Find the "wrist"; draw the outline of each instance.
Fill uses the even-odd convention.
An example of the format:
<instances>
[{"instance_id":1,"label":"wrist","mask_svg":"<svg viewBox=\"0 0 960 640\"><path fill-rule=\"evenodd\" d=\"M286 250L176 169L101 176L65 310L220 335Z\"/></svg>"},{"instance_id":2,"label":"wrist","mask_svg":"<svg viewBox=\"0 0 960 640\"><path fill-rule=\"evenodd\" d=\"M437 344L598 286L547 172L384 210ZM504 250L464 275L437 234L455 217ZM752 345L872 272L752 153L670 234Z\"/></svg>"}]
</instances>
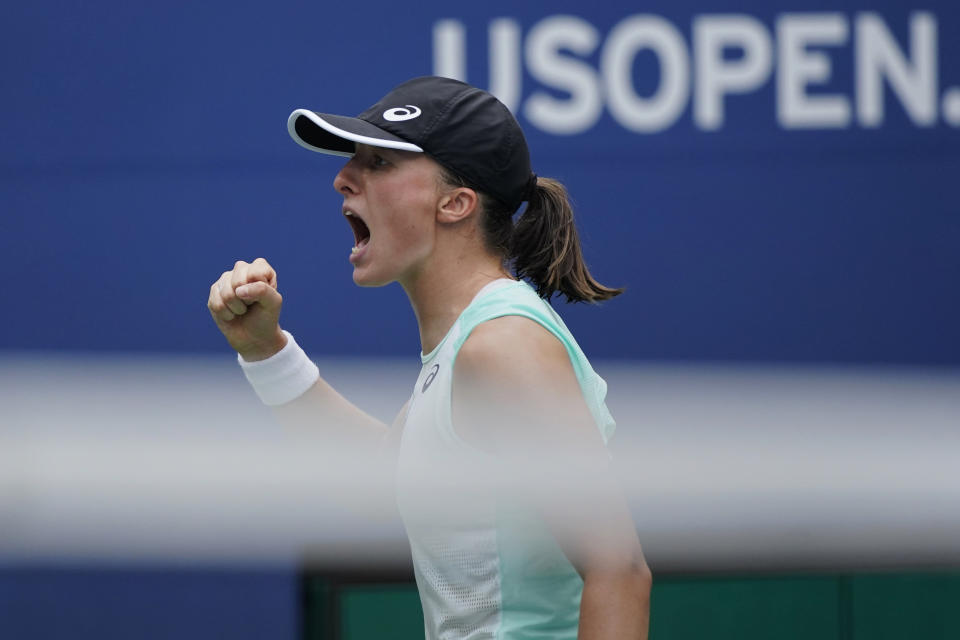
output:
<instances>
[{"instance_id":1,"label":"wrist","mask_svg":"<svg viewBox=\"0 0 960 640\"><path fill-rule=\"evenodd\" d=\"M265 342L256 344L242 350L238 350L238 354L243 362L250 363L265 360L279 353L288 343L288 333L278 328L272 339Z\"/></svg>"},{"instance_id":2,"label":"wrist","mask_svg":"<svg viewBox=\"0 0 960 640\"><path fill-rule=\"evenodd\" d=\"M275 406L285 404L297 398L309 389L319 377L319 370L295 341L292 335L284 331L283 335L285 343L281 349L266 359L250 361L238 352L238 361L253 389L265 404Z\"/></svg>"}]
</instances>

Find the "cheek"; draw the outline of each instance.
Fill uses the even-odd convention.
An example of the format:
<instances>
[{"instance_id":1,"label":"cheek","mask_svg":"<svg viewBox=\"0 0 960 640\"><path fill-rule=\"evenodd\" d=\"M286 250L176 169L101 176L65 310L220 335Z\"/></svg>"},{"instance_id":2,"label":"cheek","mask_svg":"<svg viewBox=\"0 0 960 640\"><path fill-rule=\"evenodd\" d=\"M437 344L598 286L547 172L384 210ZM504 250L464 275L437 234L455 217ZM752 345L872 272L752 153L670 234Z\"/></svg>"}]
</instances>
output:
<instances>
[{"instance_id":1,"label":"cheek","mask_svg":"<svg viewBox=\"0 0 960 640\"><path fill-rule=\"evenodd\" d=\"M395 248L398 254L402 254L406 260L415 261L429 253L432 247L433 233L432 221L424 215L408 215L398 221L394 229Z\"/></svg>"},{"instance_id":2,"label":"cheek","mask_svg":"<svg viewBox=\"0 0 960 640\"><path fill-rule=\"evenodd\" d=\"M412 250L416 250L432 242L434 227L434 207L433 194L426 191L422 186L396 192L396 196L391 203L390 209L392 213L390 223L391 234L393 239ZM429 193L429 198L424 194Z\"/></svg>"}]
</instances>

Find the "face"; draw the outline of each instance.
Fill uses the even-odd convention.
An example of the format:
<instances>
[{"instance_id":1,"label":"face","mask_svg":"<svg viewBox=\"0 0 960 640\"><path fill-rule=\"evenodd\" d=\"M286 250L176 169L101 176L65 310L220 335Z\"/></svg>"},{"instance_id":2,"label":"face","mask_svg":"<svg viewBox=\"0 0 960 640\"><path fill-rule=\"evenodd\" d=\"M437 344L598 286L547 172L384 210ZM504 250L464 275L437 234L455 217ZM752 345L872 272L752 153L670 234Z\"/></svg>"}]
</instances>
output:
<instances>
[{"instance_id":1,"label":"face","mask_svg":"<svg viewBox=\"0 0 960 640\"><path fill-rule=\"evenodd\" d=\"M435 238L435 219L439 197L439 166L425 154L357 145L356 153L339 172L334 181L334 188L344 197L343 211L354 232L355 244L349 258L354 267L353 280L360 286L381 286L394 281L402 281L415 277L431 252Z\"/></svg>"}]
</instances>

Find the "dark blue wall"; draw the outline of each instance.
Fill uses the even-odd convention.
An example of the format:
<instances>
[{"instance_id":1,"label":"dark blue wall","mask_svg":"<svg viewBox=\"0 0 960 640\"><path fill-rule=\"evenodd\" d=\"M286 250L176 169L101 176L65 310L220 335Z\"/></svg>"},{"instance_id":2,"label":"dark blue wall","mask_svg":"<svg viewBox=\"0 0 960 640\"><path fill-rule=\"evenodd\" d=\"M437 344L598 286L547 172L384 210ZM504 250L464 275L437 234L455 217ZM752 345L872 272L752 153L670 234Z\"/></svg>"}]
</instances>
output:
<instances>
[{"instance_id":1,"label":"dark blue wall","mask_svg":"<svg viewBox=\"0 0 960 640\"><path fill-rule=\"evenodd\" d=\"M304 151L285 134L285 118L295 106L355 114L406 77L433 72L432 32L439 19L459 19L466 35L468 80L487 87L487 27L495 17L512 17L524 38L547 17L570 12L599 34L592 53L574 55L596 70L614 27L639 10L627 2L589 8L577 1L542 6L493 1L473 6L383 3L43 3L12 3L4 8L0 46L0 243L9 286L0 349L199 351L226 349L204 310L208 285L238 258L268 257L277 267L287 301L283 320L313 352L336 354L415 354L419 347L414 319L398 286L375 292L353 287L347 260L351 238L330 183L340 161ZM811 46L830 60L830 80L810 83L806 93L839 95L854 104L857 2L751 2L740 3L652 2L642 8L674 25L693 60L693 19L737 13L761 22L775 46L768 79L746 93L726 96L723 126L707 132L693 118L690 98L676 122L658 132L637 133L621 125L605 106L598 122L573 135L551 135L529 121L522 106L536 92L567 100L570 95L524 66L518 113L530 139L536 172L565 180L577 201L586 253L600 280L630 288L626 295L598 309L561 307L589 354L602 357L960 364L960 302L955 290L960 274L960 215L955 186L960 167L960 132L941 101L960 80L959 8L952 0L927 2L938 32L936 111L932 124L915 123L888 84L883 123L869 128L855 114L845 127L787 128L777 119L777 18L784 12L837 11L849 32L843 44ZM909 59L911 2L870 3ZM656 56L645 50L633 62L633 90L651 96L661 76ZM733 47L724 59L743 55Z\"/></svg>"},{"instance_id":2,"label":"dark blue wall","mask_svg":"<svg viewBox=\"0 0 960 640\"><path fill-rule=\"evenodd\" d=\"M178 638L265 638L293 640L299 635L298 579L288 570L245 569L239 570L185 568L107 569L85 567L47 568L10 568L0 571L0 637L12 639L60 639L123 640L131 638L158 640Z\"/></svg>"}]
</instances>

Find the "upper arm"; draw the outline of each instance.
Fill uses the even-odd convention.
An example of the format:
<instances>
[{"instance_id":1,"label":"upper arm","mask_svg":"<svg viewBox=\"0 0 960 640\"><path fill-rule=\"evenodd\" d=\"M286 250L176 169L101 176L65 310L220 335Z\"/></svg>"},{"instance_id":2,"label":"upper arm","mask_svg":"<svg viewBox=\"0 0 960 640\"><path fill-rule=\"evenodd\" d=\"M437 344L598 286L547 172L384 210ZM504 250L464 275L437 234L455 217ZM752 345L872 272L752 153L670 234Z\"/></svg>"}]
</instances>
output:
<instances>
[{"instance_id":1,"label":"upper arm","mask_svg":"<svg viewBox=\"0 0 960 640\"><path fill-rule=\"evenodd\" d=\"M570 560L583 576L593 570L616 570L634 565L640 553L633 522L609 465L609 456L593 416L589 410L564 345L548 331L529 319L508 315L479 325L462 346L455 363L451 413L456 433L467 442L492 452L516 474L518 494L531 501Z\"/></svg>"},{"instance_id":2,"label":"upper arm","mask_svg":"<svg viewBox=\"0 0 960 640\"><path fill-rule=\"evenodd\" d=\"M575 443L603 447L602 439L586 403L566 349L554 335L533 320L520 316L504 316L479 324L462 345L455 363L452 399L452 417L455 430L462 439L483 449L501 451L536 445L552 447Z\"/></svg>"},{"instance_id":3,"label":"upper arm","mask_svg":"<svg viewBox=\"0 0 960 640\"><path fill-rule=\"evenodd\" d=\"M399 428L402 424L406 418L409 408L411 400L412 399L408 398L395 417L392 423L390 428L391 430Z\"/></svg>"},{"instance_id":4,"label":"upper arm","mask_svg":"<svg viewBox=\"0 0 960 640\"><path fill-rule=\"evenodd\" d=\"M388 451L398 450L404 424L409 408L411 399L408 399L404 404L396 416L388 429L386 429L381 440L381 449Z\"/></svg>"}]
</instances>

